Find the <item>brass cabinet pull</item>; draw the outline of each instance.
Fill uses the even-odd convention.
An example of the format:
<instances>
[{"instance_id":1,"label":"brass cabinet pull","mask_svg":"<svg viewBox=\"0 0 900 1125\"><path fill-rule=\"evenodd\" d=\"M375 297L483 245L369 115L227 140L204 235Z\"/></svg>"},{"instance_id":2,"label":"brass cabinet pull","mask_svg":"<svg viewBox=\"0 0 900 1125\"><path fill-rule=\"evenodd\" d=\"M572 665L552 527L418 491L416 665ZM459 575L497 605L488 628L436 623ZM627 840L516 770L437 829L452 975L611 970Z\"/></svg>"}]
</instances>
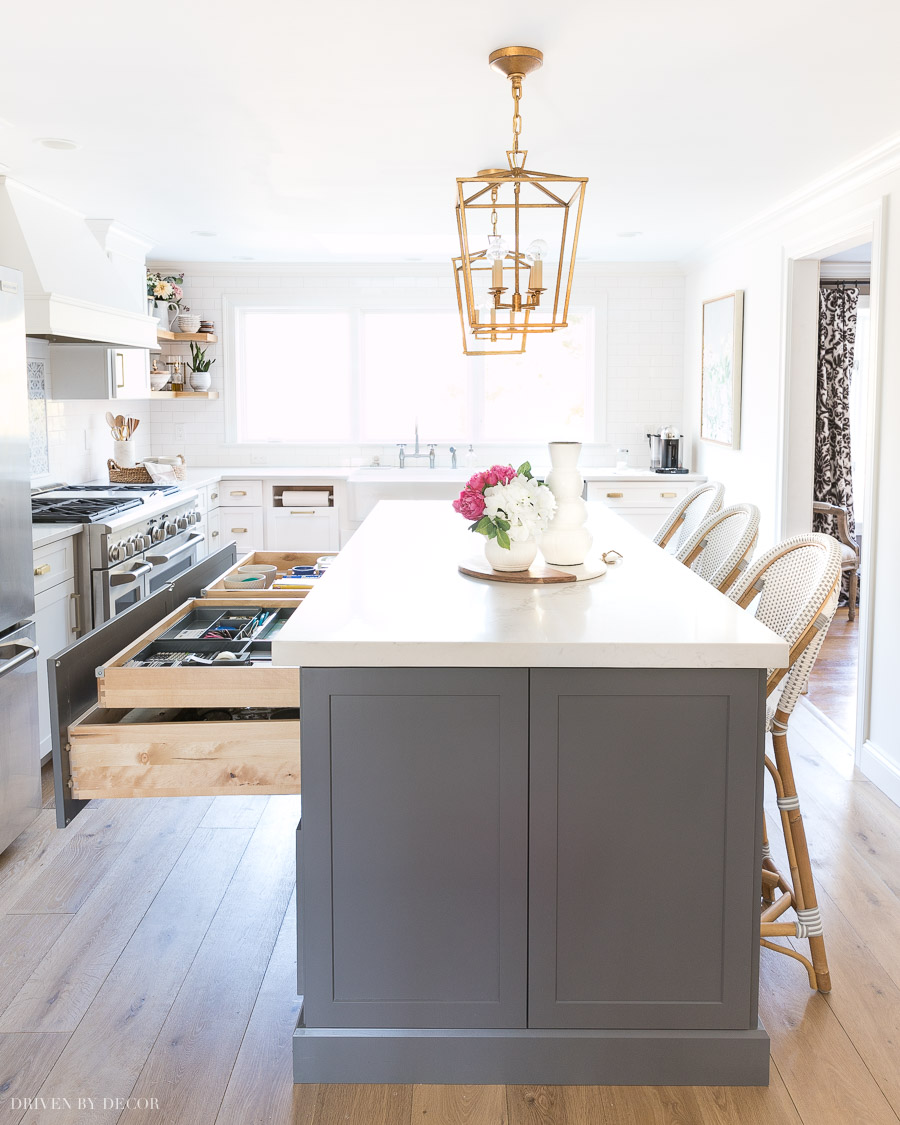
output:
<instances>
[{"instance_id":1,"label":"brass cabinet pull","mask_svg":"<svg viewBox=\"0 0 900 1125\"><path fill-rule=\"evenodd\" d=\"M234 527L230 529L232 533L236 534L247 533L248 529L245 527Z\"/></svg>"},{"instance_id":2,"label":"brass cabinet pull","mask_svg":"<svg viewBox=\"0 0 900 1125\"><path fill-rule=\"evenodd\" d=\"M218 499L218 493L216 492L212 492L214 493L211 493L209 498L211 502L212 501Z\"/></svg>"},{"instance_id":3,"label":"brass cabinet pull","mask_svg":"<svg viewBox=\"0 0 900 1125\"><path fill-rule=\"evenodd\" d=\"M624 494L621 492L607 492L607 498L623 498Z\"/></svg>"},{"instance_id":4,"label":"brass cabinet pull","mask_svg":"<svg viewBox=\"0 0 900 1125\"><path fill-rule=\"evenodd\" d=\"M671 491L669 492L661 492L660 494L661 498L674 498L677 496L677 492Z\"/></svg>"},{"instance_id":5,"label":"brass cabinet pull","mask_svg":"<svg viewBox=\"0 0 900 1125\"><path fill-rule=\"evenodd\" d=\"M217 530L211 532L211 537L218 537L219 533Z\"/></svg>"},{"instance_id":6,"label":"brass cabinet pull","mask_svg":"<svg viewBox=\"0 0 900 1125\"><path fill-rule=\"evenodd\" d=\"M124 355L122 352L115 352L118 363L119 374L117 380L116 385L118 389L124 388L125 384Z\"/></svg>"},{"instance_id":7,"label":"brass cabinet pull","mask_svg":"<svg viewBox=\"0 0 900 1125\"><path fill-rule=\"evenodd\" d=\"M316 515L316 509L308 509L306 510L290 510L288 514L295 515Z\"/></svg>"},{"instance_id":8,"label":"brass cabinet pull","mask_svg":"<svg viewBox=\"0 0 900 1125\"><path fill-rule=\"evenodd\" d=\"M244 490L232 490L228 495L235 496L246 496L248 491Z\"/></svg>"},{"instance_id":9,"label":"brass cabinet pull","mask_svg":"<svg viewBox=\"0 0 900 1125\"><path fill-rule=\"evenodd\" d=\"M50 573L51 569L51 564L42 564L34 569L34 576L41 576Z\"/></svg>"}]
</instances>

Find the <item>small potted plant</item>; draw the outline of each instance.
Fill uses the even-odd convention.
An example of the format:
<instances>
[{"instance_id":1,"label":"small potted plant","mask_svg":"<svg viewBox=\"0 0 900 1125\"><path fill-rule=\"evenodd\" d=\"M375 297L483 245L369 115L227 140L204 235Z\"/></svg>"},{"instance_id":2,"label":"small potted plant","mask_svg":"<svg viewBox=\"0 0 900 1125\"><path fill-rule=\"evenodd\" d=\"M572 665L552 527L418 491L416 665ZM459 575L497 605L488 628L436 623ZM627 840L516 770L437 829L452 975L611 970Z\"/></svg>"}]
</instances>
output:
<instances>
[{"instance_id":1,"label":"small potted plant","mask_svg":"<svg viewBox=\"0 0 900 1125\"><path fill-rule=\"evenodd\" d=\"M201 348L198 342L191 342L191 361L188 365L191 372L190 381L191 386L194 391L205 391L209 389L211 384L210 368L216 359L209 359L206 355L208 348Z\"/></svg>"}]
</instances>

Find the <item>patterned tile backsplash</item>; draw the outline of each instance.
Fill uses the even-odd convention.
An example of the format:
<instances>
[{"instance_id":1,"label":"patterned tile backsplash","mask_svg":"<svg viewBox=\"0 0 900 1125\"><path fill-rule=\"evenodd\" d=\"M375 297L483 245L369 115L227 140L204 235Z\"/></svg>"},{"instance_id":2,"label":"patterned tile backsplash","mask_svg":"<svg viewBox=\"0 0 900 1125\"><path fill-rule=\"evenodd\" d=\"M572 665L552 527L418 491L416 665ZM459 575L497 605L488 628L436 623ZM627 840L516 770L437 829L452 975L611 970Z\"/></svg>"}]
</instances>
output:
<instances>
[{"instance_id":1,"label":"patterned tile backsplash","mask_svg":"<svg viewBox=\"0 0 900 1125\"><path fill-rule=\"evenodd\" d=\"M45 374L45 359L28 359L27 364L29 424L30 452L31 462L30 469L32 478L48 474L50 470Z\"/></svg>"}]
</instances>

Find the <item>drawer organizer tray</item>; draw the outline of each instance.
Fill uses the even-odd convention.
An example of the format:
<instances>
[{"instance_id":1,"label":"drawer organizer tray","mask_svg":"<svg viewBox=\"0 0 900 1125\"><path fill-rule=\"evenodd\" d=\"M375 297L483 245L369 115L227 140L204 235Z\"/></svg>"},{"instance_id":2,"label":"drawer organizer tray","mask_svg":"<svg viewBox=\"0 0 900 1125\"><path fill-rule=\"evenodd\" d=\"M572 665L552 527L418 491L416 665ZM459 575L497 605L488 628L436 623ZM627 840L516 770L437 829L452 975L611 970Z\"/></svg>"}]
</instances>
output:
<instances>
[{"instance_id":1,"label":"drawer organizer tray","mask_svg":"<svg viewBox=\"0 0 900 1125\"><path fill-rule=\"evenodd\" d=\"M251 597L263 604L279 599L292 599L296 605L309 593L319 579L314 577L307 588L280 590L269 588L250 591L226 588L225 581L237 577L239 568L256 564L276 566L277 579L286 576L296 567L315 569L318 559L337 557L337 552L322 551L318 552L281 552L253 551L238 559L236 563L202 591L203 595L220 599L246 600Z\"/></svg>"},{"instance_id":2,"label":"drawer organizer tray","mask_svg":"<svg viewBox=\"0 0 900 1125\"><path fill-rule=\"evenodd\" d=\"M68 748L71 798L78 800L105 798L287 794L300 793L300 713L295 707L283 709L105 709L93 708L68 725Z\"/></svg>"},{"instance_id":3,"label":"drawer organizer tray","mask_svg":"<svg viewBox=\"0 0 900 1125\"><path fill-rule=\"evenodd\" d=\"M242 600L190 599L97 669L98 703L103 708L181 707L186 708L237 707L299 707L299 670L271 665L271 639L298 606L292 599L269 599L263 606L248 600Z\"/></svg>"}]
</instances>

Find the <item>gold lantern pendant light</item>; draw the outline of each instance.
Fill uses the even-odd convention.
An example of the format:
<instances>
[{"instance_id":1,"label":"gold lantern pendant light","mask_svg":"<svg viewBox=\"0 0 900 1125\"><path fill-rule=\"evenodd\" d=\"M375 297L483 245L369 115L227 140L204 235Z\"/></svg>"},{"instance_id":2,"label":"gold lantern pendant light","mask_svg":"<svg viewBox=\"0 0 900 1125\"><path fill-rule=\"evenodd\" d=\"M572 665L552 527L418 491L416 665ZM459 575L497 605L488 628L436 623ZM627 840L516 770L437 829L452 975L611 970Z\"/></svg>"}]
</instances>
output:
<instances>
[{"instance_id":1,"label":"gold lantern pendant light","mask_svg":"<svg viewBox=\"0 0 900 1125\"><path fill-rule=\"evenodd\" d=\"M528 334L552 332L566 327L577 244L587 178L537 172L525 167L528 151L519 147L523 121L520 112L524 77L542 66L543 52L534 48L515 46L495 50L489 57L490 66L510 78L514 106L512 147L507 153L508 169L485 169L470 177L457 177L458 199L456 209L461 254L453 262L465 355L522 354Z\"/></svg>"}]
</instances>

